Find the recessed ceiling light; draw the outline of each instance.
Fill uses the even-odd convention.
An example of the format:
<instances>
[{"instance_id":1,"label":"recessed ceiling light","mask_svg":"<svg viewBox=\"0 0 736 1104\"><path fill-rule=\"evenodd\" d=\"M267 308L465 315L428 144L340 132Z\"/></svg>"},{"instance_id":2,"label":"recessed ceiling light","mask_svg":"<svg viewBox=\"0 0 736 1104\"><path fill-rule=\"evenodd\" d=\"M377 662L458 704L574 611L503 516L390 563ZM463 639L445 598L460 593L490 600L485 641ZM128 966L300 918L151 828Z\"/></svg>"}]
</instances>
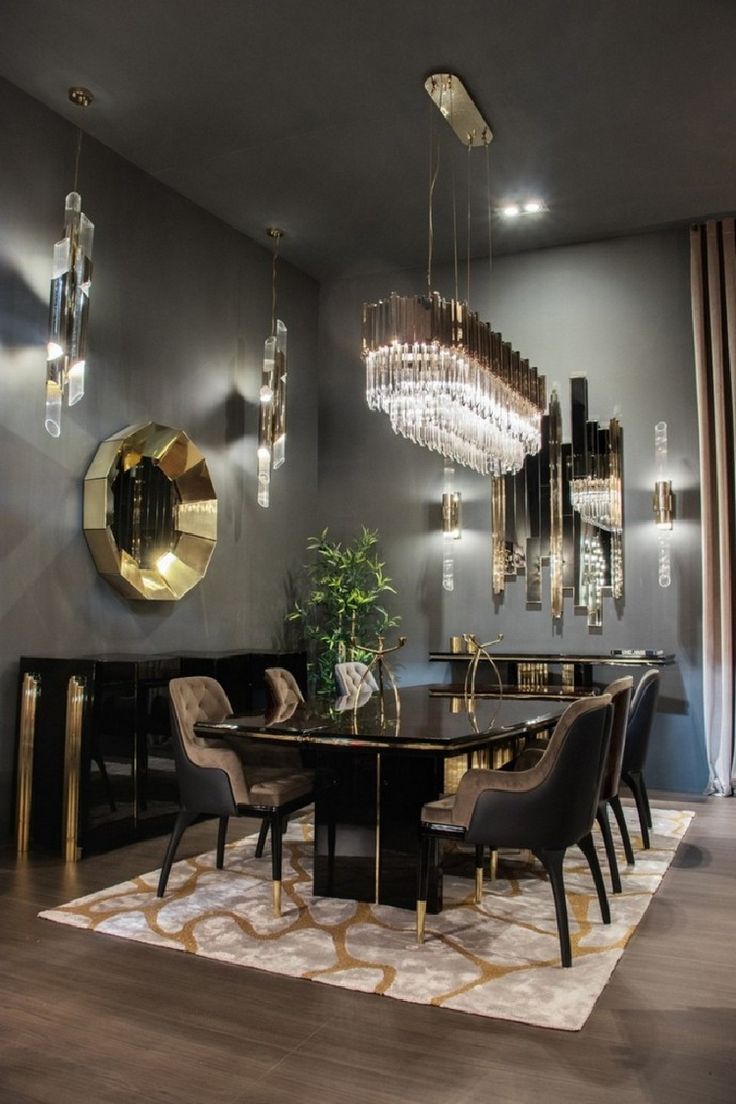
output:
<instances>
[{"instance_id":1,"label":"recessed ceiling light","mask_svg":"<svg viewBox=\"0 0 736 1104\"><path fill-rule=\"evenodd\" d=\"M501 213L507 218L515 218L521 214L521 209L518 204L510 204L505 206L501 209Z\"/></svg>"},{"instance_id":2,"label":"recessed ceiling light","mask_svg":"<svg viewBox=\"0 0 736 1104\"><path fill-rule=\"evenodd\" d=\"M548 209L544 201L538 198L530 198L523 201L510 202L499 208L499 212L505 219L514 219L521 216L539 214L547 211Z\"/></svg>"},{"instance_id":3,"label":"recessed ceiling light","mask_svg":"<svg viewBox=\"0 0 736 1104\"><path fill-rule=\"evenodd\" d=\"M543 209L542 201L535 199L525 202L524 207L524 212L528 214L537 213L541 212Z\"/></svg>"}]
</instances>

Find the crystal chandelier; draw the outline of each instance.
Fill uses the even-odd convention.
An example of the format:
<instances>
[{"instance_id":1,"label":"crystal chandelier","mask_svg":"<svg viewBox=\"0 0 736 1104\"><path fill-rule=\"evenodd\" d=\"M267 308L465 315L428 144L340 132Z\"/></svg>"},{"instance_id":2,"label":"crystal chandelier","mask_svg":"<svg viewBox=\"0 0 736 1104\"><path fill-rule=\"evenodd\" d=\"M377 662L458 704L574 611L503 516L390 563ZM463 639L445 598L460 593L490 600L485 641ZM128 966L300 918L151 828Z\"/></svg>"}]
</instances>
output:
<instances>
[{"instance_id":1,"label":"crystal chandelier","mask_svg":"<svg viewBox=\"0 0 736 1104\"><path fill-rule=\"evenodd\" d=\"M92 267L91 261L94 225L81 210L81 197L76 191L82 132L78 132L74 188L66 197L64 235L54 246L49 307L49 331L47 354L45 426L51 436L60 437L62 400L65 394L70 407L84 396L88 312ZM70 88L69 99L78 106L88 107L94 97L85 88Z\"/></svg>"},{"instance_id":2,"label":"crystal chandelier","mask_svg":"<svg viewBox=\"0 0 736 1104\"><path fill-rule=\"evenodd\" d=\"M448 463L464 465L483 475L497 475L520 470L526 455L538 452L541 442L541 418L546 402L544 379L461 300L457 288L457 264L455 297L447 300L431 290L433 230L432 196L439 169L439 146L430 169L429 206L429 250L426 296L398 296L363 305L363 354L366 365L366 395L369 408L388 414L393 431L424 447L440 453ZM475 146L486 150L486 172L489 181L488 152L492 130L455 74L436 73L426 79L425 88L435 106L469 152ZM468 239L468 270L466 299L469 299L470 243ZM490 263L490 186L489 182L489 259ZM468 228L471 220L468 188Z\"/></svg>"},{"instance_id":3,"label":"crystal chandelier","mask_svg":"<svg viewBox=\"0 0 736 1104\"><path fill-rule=\"evenodd\" d=\"M403 297L393 294L388 299L363 306L363 353L366 363L366 395L369 408L388 414L394 432L484 475L498 475L519 470L526 455L540 450L541 417L546 401L545 379L464 303L434 294L428 297Z\"/></svg>"}]
</instances>

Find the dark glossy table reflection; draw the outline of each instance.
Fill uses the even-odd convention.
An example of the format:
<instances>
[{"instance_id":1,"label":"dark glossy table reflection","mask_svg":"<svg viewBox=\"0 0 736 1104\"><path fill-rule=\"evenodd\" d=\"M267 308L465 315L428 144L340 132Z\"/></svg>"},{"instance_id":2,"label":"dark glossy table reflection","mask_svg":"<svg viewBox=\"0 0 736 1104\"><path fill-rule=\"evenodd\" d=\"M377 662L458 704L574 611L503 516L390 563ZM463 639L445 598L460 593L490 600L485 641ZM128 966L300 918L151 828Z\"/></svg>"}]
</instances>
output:
<instances>
[{"instance_id":1,"label":"dark glossy table reflection","mask_svg":"<svg viewBox=\"0 0 736 1104\"><path fill-rule=\"evenodd\" d=\"M400 690L400 718L396 723L393 700L387 697L382 715L378 695L373 695L355 712L344 698L338 707L322 699L267 713L234 716L219 724L196 724L196 734L301 748L305 763L316 770L314 877L314 894L414 908L419 815L423 804L440 796L444 789L445 759L506 746L515 751L527 738L553 726L563 705L517 701L479 701L475 718L462 707L462 700L431 697L427 687L408 687ZM436 913L441 907L441 878L433 878L427 907ZM334 854L329 844L334 832Z\"/></svg>"}]
</instances>

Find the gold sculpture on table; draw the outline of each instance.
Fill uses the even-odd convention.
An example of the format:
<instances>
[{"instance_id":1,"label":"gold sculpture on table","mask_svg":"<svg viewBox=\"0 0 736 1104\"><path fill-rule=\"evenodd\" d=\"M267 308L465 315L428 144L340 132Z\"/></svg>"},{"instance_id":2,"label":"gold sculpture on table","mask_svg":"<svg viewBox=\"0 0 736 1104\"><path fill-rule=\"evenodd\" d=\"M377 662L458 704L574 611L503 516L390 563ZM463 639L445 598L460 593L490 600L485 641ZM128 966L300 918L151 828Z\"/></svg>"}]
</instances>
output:
<instances>
[{"instance_id":1,"label":"gold sculpture on table","mask_svg":"<svg viewBox=\"0 0 736 1104\"><path fill-rule=\"evenodd\" d=\"M503 696L503 685L498 668L487 649L503 641L503 633L499 633L497 637L485 643L479 643L475 635L467 633L463 635L467 650L474 656L467 667L464 686L464 700L465 708L473 724L474 728L478 731L476 719L476 681L478 667L482 659L487 660L494 672L498 682L499 694L498 698L500 706ZM492 727L495 720L495 714L488 727Z\"/></svg>"},{"instance_id":2,"label":"gold sculpture on table","mask_svg":"<svg viewBox=\"0 0 736 1104\"><path fill-rule=\"evenodd\" d=\"M353 726L357 726L357 712L361 699L361 690L365 689L370 675L376 672L379 698L380 718L382 727L385 719L384 691L384 672L393 691L396 714L396 727L397 733L400 715L400 699L398 689L390 667L385 660L385 656L400 649L406 644L407 640L406 636L399 636L397 644L391 647L384 647L384 637L378 635L376 648L359 643L353 638L350 643L354 649L373 656L362 675L355 692L353 707Z\"/></svg>"}]
</instances>

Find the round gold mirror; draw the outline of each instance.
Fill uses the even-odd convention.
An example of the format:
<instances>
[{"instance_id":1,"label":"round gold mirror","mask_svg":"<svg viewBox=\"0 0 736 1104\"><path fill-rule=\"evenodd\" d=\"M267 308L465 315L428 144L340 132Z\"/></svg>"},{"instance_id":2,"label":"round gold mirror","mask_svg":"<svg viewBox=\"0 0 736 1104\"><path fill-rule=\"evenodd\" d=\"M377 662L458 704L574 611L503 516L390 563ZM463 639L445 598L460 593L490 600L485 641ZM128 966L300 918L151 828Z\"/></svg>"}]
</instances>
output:
<instances>
[{"instance_id":1,"label":"round gold mirror","mask_svg":"<svg viewBox=\"0 0 736 1104\"><path fill-rule=\"evenodd\" d=\"M128 598L154 600L178 600L204 577L217 540L217 499L204 458L184 431L150 422L126 428L101 443L84 479L84 532L98 571L115 589Z\"/></svg>"}]
</instances>

